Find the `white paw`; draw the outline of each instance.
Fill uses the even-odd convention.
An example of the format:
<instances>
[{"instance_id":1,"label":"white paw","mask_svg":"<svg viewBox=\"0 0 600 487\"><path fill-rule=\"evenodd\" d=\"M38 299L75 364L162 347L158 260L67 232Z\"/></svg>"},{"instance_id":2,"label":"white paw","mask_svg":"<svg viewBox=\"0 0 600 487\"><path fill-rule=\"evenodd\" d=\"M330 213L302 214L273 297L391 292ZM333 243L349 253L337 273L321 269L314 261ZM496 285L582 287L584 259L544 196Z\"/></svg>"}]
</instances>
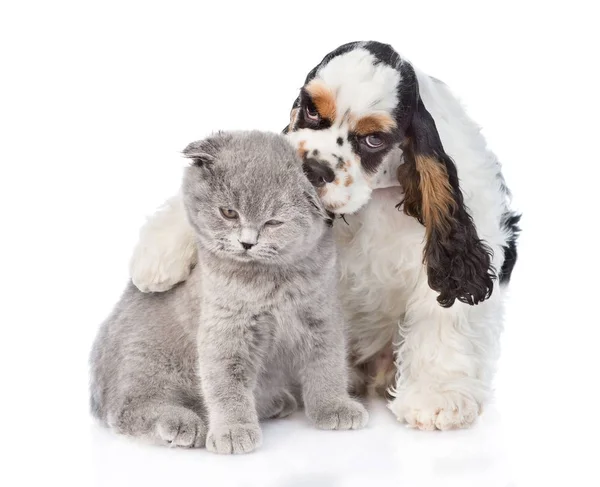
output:
<instances>
[{"instance_id":1,"label":"white paw","mask_svg":"<svg viewBox=\"0 0 600 487\"><path fill-rule=\"evenodd\" d=\"M183 249L179 252L175 251L166 251L159 247L160 243L156 243L155 246L148 246L144 242L140 241L134 252L130 262L130 273L133 284L142 292L163 292L170 289L180 282L186 280L191 271L191 265L189 257L190 252Z\"/></svg>"},{"instance_id":2,"label":"white paw","mask_svg":"<svg viewBox=\"0 0 600 487\"><path fill-rule=\"evenodd\" d=\"M151 217L141 229L139 240L130 262L130 275L135 286L142 292L164 292L180 282L186 280L197 260L195 240L195 235L187 220L181 195L177 195L166 202L164 206Z\"/></svg>"},{"instance_id":3,"label":"white paw","mask_svg":"<svg viewBox=\"0 0 600 487\"><path fill-rule=\"evenodd\" d=\"M474 399L453 391L445 392L424 392L403 394L390 402L389 407L400 421L406 422L410 427L422 430L444 430L468 428L475 422L480 412L480 406Z\"/></svg>"}]
</instances>

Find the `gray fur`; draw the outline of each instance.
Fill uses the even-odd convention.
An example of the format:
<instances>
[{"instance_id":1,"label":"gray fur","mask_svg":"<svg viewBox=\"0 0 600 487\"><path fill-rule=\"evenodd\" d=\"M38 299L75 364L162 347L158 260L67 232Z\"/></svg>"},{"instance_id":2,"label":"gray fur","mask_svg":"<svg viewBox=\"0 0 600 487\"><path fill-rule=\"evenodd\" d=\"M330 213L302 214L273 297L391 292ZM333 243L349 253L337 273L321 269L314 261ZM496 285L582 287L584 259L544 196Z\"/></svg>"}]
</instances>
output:
<instances>
[{"instance_id":1,"label":"gray fur","mask_svg":"<svg viewBox=\"0 0 600 487\"><path fill-rule=\"evenodd\" d=\"M183 153L194 161L185 174L183 185L184 200L189 220L197 235L199 261L190 278L166 293L142 294L130 283L110 317L103 323L92 350L91 410L99 419L119 433L148 438L159 443L187 447L205 446L217 453L239 453L253 451L261 442L259 419L287 416L303 403L308 417L321 429L354 429L364 426L369 416L363 406L348 396L344 324L337 296L337 276L335 245L328 218L301 169L295 150L281 136L256 132L219 133L206 140L189 145ZM236 220L226 220L218 208L236 209L240 217ZM239 240L257 242L246 253ZM269 220L280 220L282 225L264 225Z\"/></svg>"}]
</instances>

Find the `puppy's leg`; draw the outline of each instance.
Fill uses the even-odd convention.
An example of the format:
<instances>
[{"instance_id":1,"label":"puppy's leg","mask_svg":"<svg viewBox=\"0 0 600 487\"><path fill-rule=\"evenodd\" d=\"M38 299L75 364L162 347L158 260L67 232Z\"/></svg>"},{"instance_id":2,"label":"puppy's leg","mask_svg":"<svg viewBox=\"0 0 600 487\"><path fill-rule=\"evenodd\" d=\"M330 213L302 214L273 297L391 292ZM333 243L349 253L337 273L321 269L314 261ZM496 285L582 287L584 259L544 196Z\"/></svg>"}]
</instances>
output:
<instances>
[{"instance_id":1,"label":"puppy's leg","mask_svg":"<svg viewBox=\"0 0 600 487\"><path fill-rule=\"evenodd\" d=\"M130 272L133 283L141 292L161 292L169 289L179 282L184 281L188 276L197 259L194 235L193 231L187 220L181 195L177 195L169 200L151 217L141 229L138 243L135 248L130 263Z\"/></svg>"},{"instance_id":2,"label":"puppy's leg","mask_svg":"<svg viewBox=\"0 0 600 487\"><path fill-rule=\"evenodd\" d=\"M405 320L401 330L401 343L398 355L398 374L396 387L393 393L395 399L388 405L398 418L413 427L425 430L442 430L469 427L476 419L490 394L494 366L498 356L499 337L502 327L501 316L502 306L501 289L495 288L492 298L474 307L457 302L451 308L442 308L436 301L436 293L429 288L424 271L408 304Z\"/></svg>"},{"instance_id":3,"label":"puppy's leg","mask_svg":"<svg viewBox=\"0 0 600 487\"><path fill-rule=\"evenodd\" d=\"M304 403L307 416L313 421L318 428L340 430L359 429L365 426L368 420L368 414L363 405L349 397L348 390L348 370L344 338L341 326L336 326L328 322L332 316L320 315L317 310L308 319L310 325L314 343L307 362L301 373Z\"/></svg>"}]
</instances>

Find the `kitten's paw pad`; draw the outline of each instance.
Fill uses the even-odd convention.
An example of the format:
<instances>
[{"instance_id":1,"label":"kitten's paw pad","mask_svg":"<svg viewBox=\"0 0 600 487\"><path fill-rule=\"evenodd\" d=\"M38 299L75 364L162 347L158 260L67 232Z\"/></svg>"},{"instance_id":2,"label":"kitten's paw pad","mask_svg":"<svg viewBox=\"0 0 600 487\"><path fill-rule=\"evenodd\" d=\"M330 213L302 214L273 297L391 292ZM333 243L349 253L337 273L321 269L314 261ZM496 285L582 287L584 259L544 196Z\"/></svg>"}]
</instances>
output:
<instances>
[{"instance_id":1,"label":"kitten's paw pad","mask_svg":"<svg viewBox=\"0 0 600 487\"><path fill-rule=\"evenodd\" d=\"M163 414L157 420L155 426L155 433L160 440L172 446L191 448L199 448L204 446L206 439L207 428L203 420L191 411L187 414L180 413L176 414Z\"/></svg>"},{"instance_id":2,"label":"kitten's paw pad","mask_svg":"<svg viewBox=\"0 0 600 487\"><path fill-rule=\"evenodd\" d=\"M184 257L183 251L179 254L175 254L170 257L159 253L160 249L149 248L140 244L135 249L130 262L130 273L133 284L142 292L163 292L169 290L177 284L187 279L191 271L192 267L190 260Z\"/></svg>"},{"instance_id":3,"label":"kitten's paw pad","mask_svg":"<svg viewBox=\"0 0 600 487\"><path fill-rule=\"evenodd\" d=\"M388 405L400 421L405 421L410 427L425 431L458 429L470 427L476 420L480 412L480 407L475 400L456 393L445 394L441 393L433 394L429 397L414 397L414 402L404 402L398 397Z\"/></svg>"},{"instance_id":4,"label":"kitten's paw pad","mask_svg":"<svg viewBox=\"0 0 600 487\"><path fill-rule=\"evenodd\" d=\"M312 412L311 416L317 427L321 429L332 430L338 430L361 429L367 424L369 417L368 413L364 406L356 401L348 400L332 405L324 406L317 410Z\"/></svg>"},{"instance_id":5,"label":"kitten's paw pad","mask_svg":"<svg viewBox=\"0 0 600 487\"><path fill-rule=\"evenodd\" d=\"M221 454L233 454L248 453L259 447L262 441L262 434L258 424L239 424L234 425L226 425L211 429L208 434L206 441L206 447L209 451Z\"/></svg>"}]
</instances>

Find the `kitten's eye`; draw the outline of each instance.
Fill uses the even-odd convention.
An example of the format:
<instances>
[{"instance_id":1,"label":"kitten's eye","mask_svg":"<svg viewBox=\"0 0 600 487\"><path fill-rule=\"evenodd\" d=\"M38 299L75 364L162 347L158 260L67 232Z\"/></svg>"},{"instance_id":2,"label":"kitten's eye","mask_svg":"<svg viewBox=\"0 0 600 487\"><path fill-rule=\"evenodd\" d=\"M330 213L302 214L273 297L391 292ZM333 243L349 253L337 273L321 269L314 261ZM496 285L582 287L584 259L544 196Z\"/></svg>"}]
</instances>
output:
<instances>
[{"instance_id":1,"label":"kitten's eye","mask_svg":"<svg viewBox=\"0 0 600 487\"><path fill-rule=\"evenodd\" d=\"M237 211L225 208L219 208L221 215L225 218L230 220L234 220L239 218L239 215Z\"/></svg>"},{"instance_id":2,"label":"kitten's eye","mask_svg":"<svg viewBox=\"0 0 600 487\"><path fill-rule=\"evenodd\" d=\"M382 147L384 143L384 141L379 135L375 134L373 134L366 136L364 140L367 146L374 149Z\"/></svg>"},{"instance_id":3,"label":"kitten's eye","mask_svg":"<svg viewBox=\"0 0 600 487\"><path fill-rule=\"evenodd\" d=\"M319 114L316 108L310 106L306 106L305 111L306 117L310 120L314 121L318 121L319 119Z\"/></svg>"},{"instance_id":4,"label":"kitten's eye","mask_svg":"<svg viewBox=\"0 0 600 487\"><path fill-rule=\"evenodd\" d=\"M266 222L265 225L272 226L279 226L283 224L283 222L278 220L270 220Z\"/></svg>"}]
</instances>

